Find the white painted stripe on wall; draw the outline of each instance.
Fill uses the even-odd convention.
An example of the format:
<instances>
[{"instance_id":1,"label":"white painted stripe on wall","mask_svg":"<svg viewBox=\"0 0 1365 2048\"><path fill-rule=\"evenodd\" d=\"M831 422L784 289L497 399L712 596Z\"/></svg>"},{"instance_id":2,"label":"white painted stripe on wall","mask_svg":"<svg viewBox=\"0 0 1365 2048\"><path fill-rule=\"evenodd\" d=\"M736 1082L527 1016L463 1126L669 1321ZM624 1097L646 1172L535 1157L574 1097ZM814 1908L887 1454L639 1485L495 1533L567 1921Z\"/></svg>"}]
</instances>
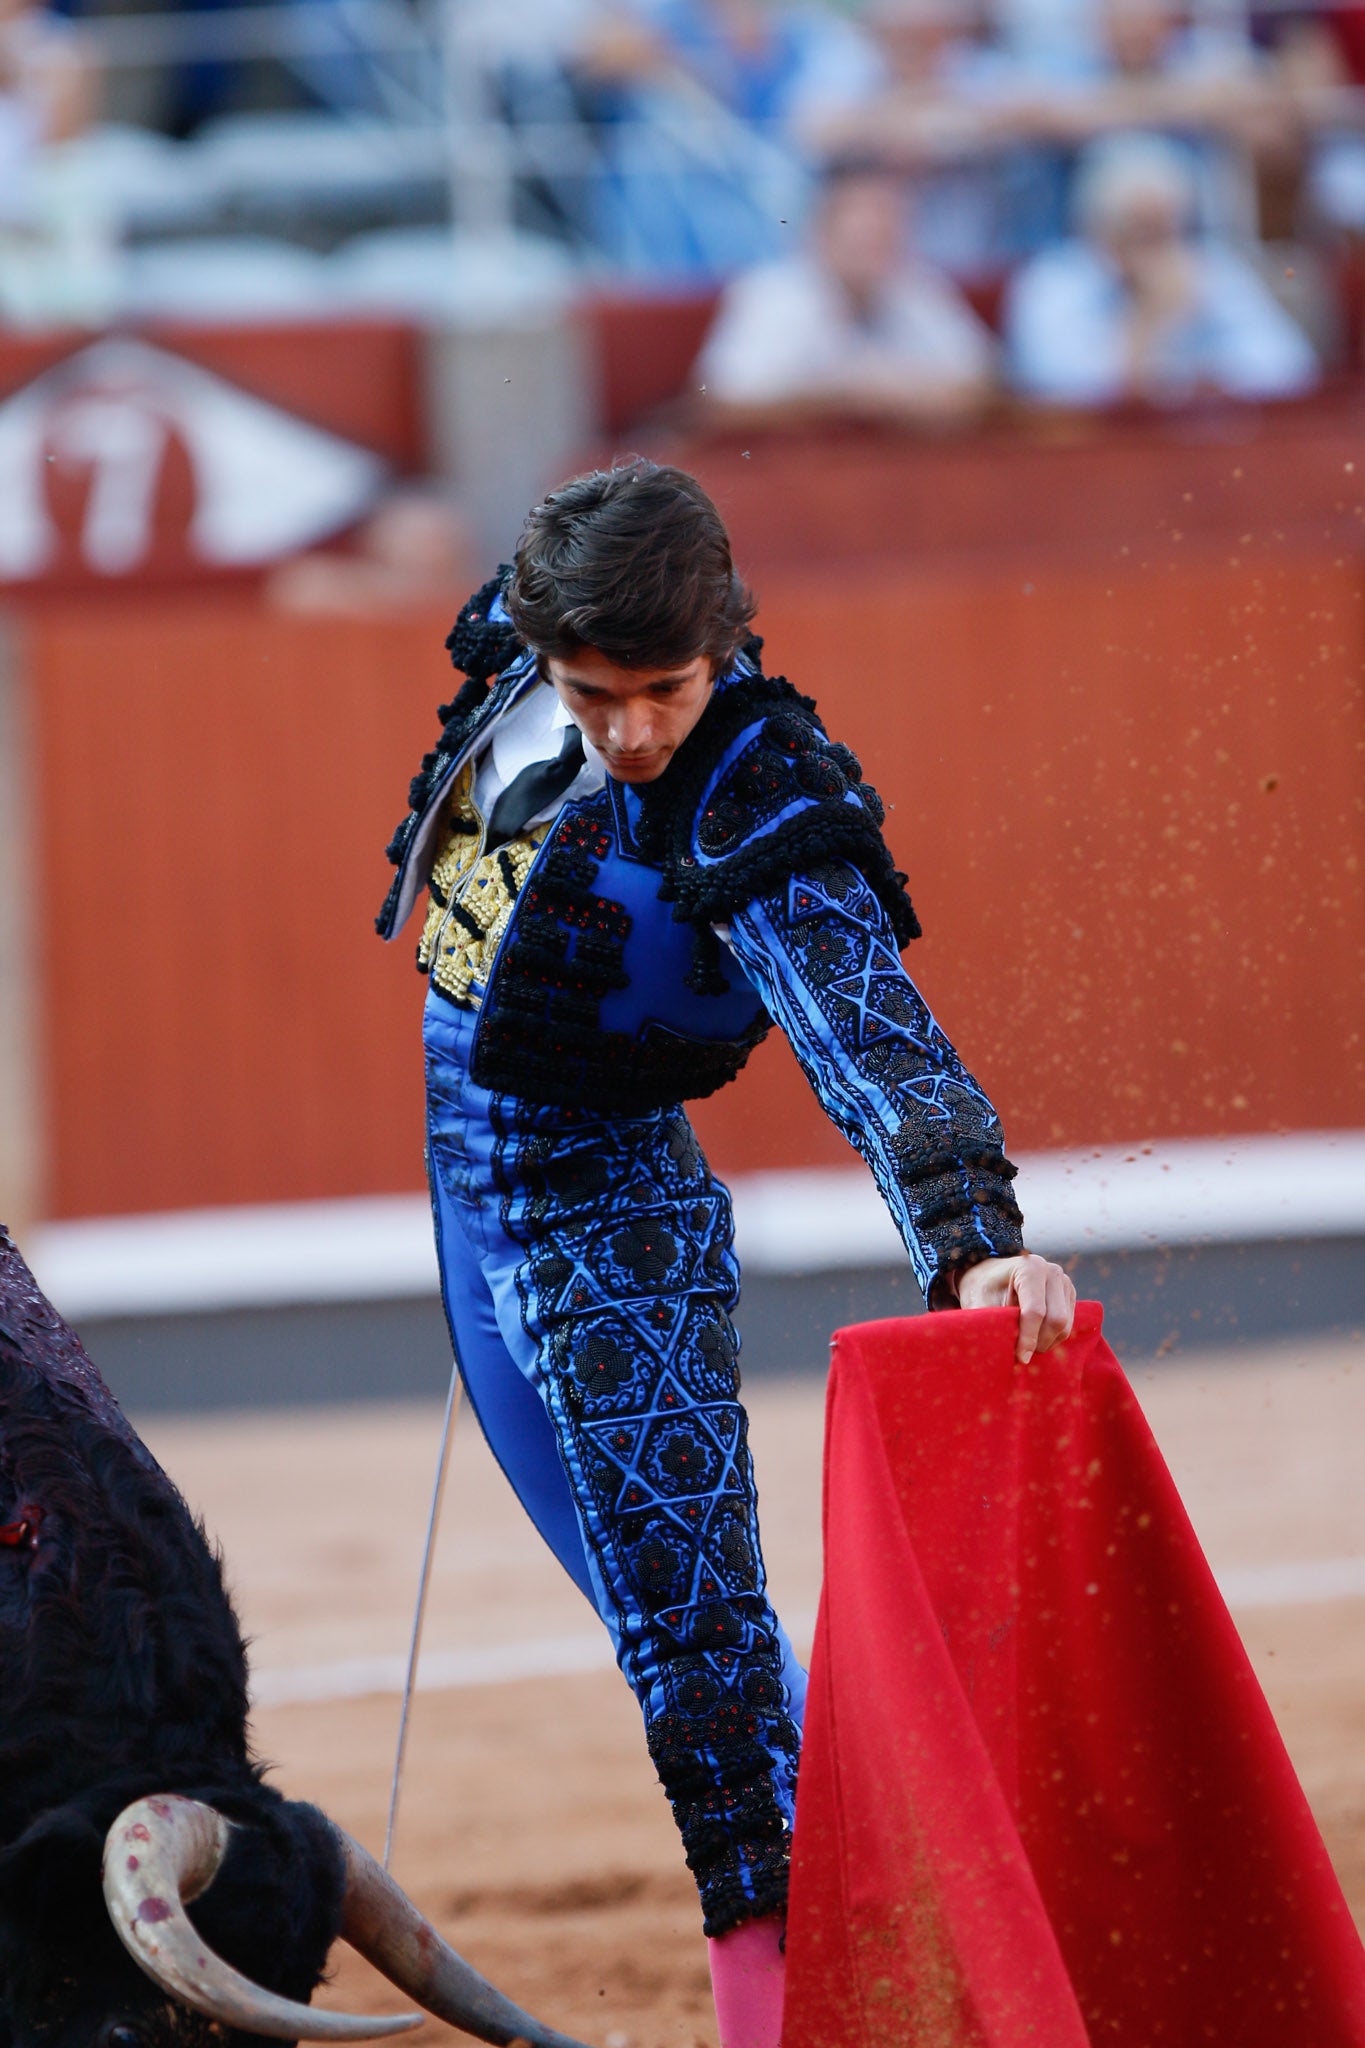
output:
<instances>
[{"instance_id":1,"label":"white painted stripe on wall","mask_svg":"<svg viewBox=\"0 0 1365 2048\"><path fill-rule=\"evenodd\" d=\"M607 1632L600 1628L590 1632L525 1640L456 1651L424 1653L419 1664L417 1691L454 1690L612 1669L615 1659ZM252 1704L261 1707L306 1704L401 1692L406 1676L406 1658L400 1654L296 1666L265 1666L251 1673ZM799 1654L808 1655L815 1630L814 1610L785 1618L785 1625Z\"/></svg>"},{"instance_id":2,"label":"white painted stripe on wall","mask_svg":"<svg viewBox=\"0 0 1365 2048\"><path fill-rule=\"evenodd\" d=\"M113 1316L435 1296L438 1284L430 1208L426 1197L405 1195L272 1205L210 1208L164 1214L88 1219L42 1226L24 1248L40 1284L67 1317Z\"/></svg>"},{"instance_id":3,"label":"white painted stripe on wall","mask_svg":"<svg viewBox=\"0 0 1365 2048\"><path fill-rule=\"evenodd\" d=\"M416 1689L426 1692L456 1690L609 1670L615 1660L605 1630L456 1651L427 1653L421 1660ZM1223 1597L1235 1612L1365 1599L1365 1556L1229 1567L1216 1575ZM261 1708L317 1704L401 1692L406 1673L406 1658L397 1655L349 1659L314 1665L263 1667L252 1672L252 1705ZM798 1651L807 1655L814 1630L815 1615L808 1612L789 1617L787 1626Z\"/></svg>"},{"instance_id":4,"label":"white painted stripe on wall","mask_svg":"<svg viewBox=\"0 0 1365 2048\"><path fill-rule=\"evenodd\" d=\"M1365 1599L1365 1555L1228 1568L1217 1575L1219 1587L1230 1607L1239 1610L1324 1604L1339 1600Z\"/></svg>"},{"instance_id":5,"label":"white painted stripe on wall","mask_svg":"<svg viewBox=\"0 0 1365 2048\"><path fill-rule=\"evenodd\" d=\"M1218 1141L1190 1140L1020 1155L1016 1187L1030 1247L1054 1256L1085 1252L1365 1234L1365 1131L1342 1131ZM742 1261L754 1272L785 1273L891 1264L904 1257L898 1237L869 1174L857 1169L750 1174L735 1184L736 1232Z\"/></svg>"},{"instance_id":6,"label":"white painted stripe on wall","mask_svg":"<svg viewBox=\"0 0 1365 2048\"><path fill-rule=\"evenodd\" d=\"M417 1684L421 1691L455 1690L610 1669L615 1659L604 1628L594 1633L523 1641L462 1651L429 1653L421 1659ZM394 1655L347 1659L307 1666L264 1668L253 1671L251 1685L253 1706L262 1707L316 1703L401 1692L406 1676L406 1657Z\"/></svg>"},{"instance_id":7,"label":"white painted stripe on wall","mask_svg":"<svg viewBox=\"0 0 1365 2048\"><path fill-rule=\"evenodd\" d=\"M301 1304L433 1297L438 1287L427 1198L414 1194L94 1219L45 1225L29 1234L26 1248L39 1279L56 1304L72 1319ZM1342 1131L1218 1141L1190 1140L1021 1156L1017 1188L1031 1245L1049 1254L1365 1235L1365 1131ZM858 1167L740 1175L733 1184L738 1250L749 1273L783 1275L901 1265L906 1256L869 1174Z\"/></svg>"}]
</instances>

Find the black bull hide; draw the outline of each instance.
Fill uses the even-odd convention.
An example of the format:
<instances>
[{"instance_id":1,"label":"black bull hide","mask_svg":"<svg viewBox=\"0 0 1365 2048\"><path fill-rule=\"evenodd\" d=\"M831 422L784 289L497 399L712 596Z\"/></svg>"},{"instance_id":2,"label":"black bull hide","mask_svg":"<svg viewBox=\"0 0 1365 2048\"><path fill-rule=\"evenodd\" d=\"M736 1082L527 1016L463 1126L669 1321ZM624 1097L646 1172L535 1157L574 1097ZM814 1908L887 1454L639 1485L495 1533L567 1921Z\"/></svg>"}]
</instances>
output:
<instances>
[{"instance_id":1,"label":"black bull hide","mask_svg":"<svg viewBox=\"0 0 1365 2048\"><path fill-rule=\"evenodd\" d=\"M77 1338L44 1298L6 1230L0 1225L0 2048L188 2048L256 2039L193 2013L147 1979L120 1945L99 1884L104 1837L124 1806L151 1793L181 1793L211 1805L235 1825L220 1872L190 1912L207 1945L259 1984L302 2003L310 1999L341 1926L346 1873L337 1835L317 1808L286 1799L265 1781L248 1748L245 1650L217 1557L181 1496L130 1427Z\"/></svg>"}]
</instances>

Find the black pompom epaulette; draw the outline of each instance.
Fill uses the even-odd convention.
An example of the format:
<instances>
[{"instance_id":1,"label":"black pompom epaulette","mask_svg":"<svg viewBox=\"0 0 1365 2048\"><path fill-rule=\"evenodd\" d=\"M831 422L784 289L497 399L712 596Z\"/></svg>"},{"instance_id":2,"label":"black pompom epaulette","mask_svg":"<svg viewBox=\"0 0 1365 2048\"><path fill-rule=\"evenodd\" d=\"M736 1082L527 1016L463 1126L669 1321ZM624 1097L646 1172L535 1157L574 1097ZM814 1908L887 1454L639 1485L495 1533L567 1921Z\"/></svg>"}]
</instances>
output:
<instances>
[{"instance_id":1,"label":"black pompom epaulette","mask_svg":"<svg viewBox=\"0 0 1365 2048\"><path fill-rule=\"evenodd\" d=\"M636 834L639 852L664 870L659 895L673 904L675 918L708 929L795 875L833 860L846 860L863 875L885 910L901 946L920 935L919 923L882 833L884 807L850 748L829 741L813 702L784 679L757 673L739 678L715 692L702 718L661 777L641 789L641 821ZM749 737L719 780L716 766L747 732Z\"/></svg>"},{"instance_id":2,"label":"black pompom epaulette","mask_svg":"<svg viewBox=\"0 0 1365 2048\"><path fill-rule=\"evenodd\" d=\"M500 673L526 651L509 620L490 621L489 614L496 599L503 593L512 565L501 564L496 574L483 584L462 608L445 642L453 665L472 681L486 683L490 676ZM444 722L449 718L449 710L442 706L441 715Z\"/></svg>"}]
</instances>

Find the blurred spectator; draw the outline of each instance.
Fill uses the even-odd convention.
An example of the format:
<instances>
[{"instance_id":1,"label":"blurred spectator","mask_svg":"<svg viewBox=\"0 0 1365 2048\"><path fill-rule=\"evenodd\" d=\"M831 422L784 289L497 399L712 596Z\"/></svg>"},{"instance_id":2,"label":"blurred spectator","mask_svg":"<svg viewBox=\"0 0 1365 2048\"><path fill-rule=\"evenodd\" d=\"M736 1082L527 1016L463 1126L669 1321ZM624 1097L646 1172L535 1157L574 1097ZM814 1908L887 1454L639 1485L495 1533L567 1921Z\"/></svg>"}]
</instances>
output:
<instances>
[{"instance_id":1,"label":"blurred spectator","mask_svg":"<svg viewBox=\"0 0 1365 2048\"><path fill-rule=\"evenodd\" d=\"M607 0L516 0L464 0L447 16L450 89L446 110L456 119L482 119L504 123L510 150L459 153L457 181L464 189L458 212L464 226L515 226L589 251L596 228L593 195L600 169L599 119L616 113L594 70L597 47L614 17Z\"/></svg>"},{"instance_id":2,"label":"blurred spectator","mask_svg":"<svg viewBox=\"0 0 1365 2048\"><path fill-rule=\"evenodd\" d=\"M942 0L870 0L861 18L881 54L880 68L864 75L866 89L860 95L824 108L813 120L812 141L830 154L858 149L916 162L974 146L981 138L981 117L964 85L977 61L990 47L990 16L984 0L963 0L960 5Z\"/></svg>"},{"instance_id":3,"label":"blurred spectator","mask_svg":"<svg viewBox=\"0 0 1365 2048\"><path fill-rule=\"evenodd\" d=\"M743 121L800 139L804 127L833 106L863 98L882 70L874 47L858 29L827 6L783 0L637 0L636 29L645 73L687 82Z\"/></svg>"},{"instance_id":4,"label":"blurred spectator","mask_svg":"<svg viewBox=\"0 0 1365 2048\"><path fill-rule=\"evenodd\" d=\"M1365 138L1360 129L1359 89L1365 84L1365 7L1356 1L1283 22L1275 19L1269 26L1281 62L1318 132L1308 174L1308 196L1316 223L1357 242L1365 233Z\"/></svg>"},{"instance_id":5,"label":"blurred spectator","mask_svg":"<svg viewBox=\"0 0 1365 2048\"><path fill-rule=\"evenodd\" d=\"M29 153L45 144L62 142L83 131L94 114L94 83L90 67L70 23L29 0L0 0L0 146L6 153L0 160L0 198L10 203L21 190Z\"/></svg>"},{"instance_id":6,"label":"blurred spectator","mask_svg":"<svg viewBox=\"0 0 1365 2048\"><path fill-rule=\"evenodd\" d=\"M445 493L433 488L407 484L388 494L360 527L348 552L315 550L282 562L272 573L265 588L268 602L295 613L355 616L407 612L429 606L449 605L471 581L477 581L477 551L466 519Z\"/></svg>"},{"instance_id":7,"label":"blurred spectator","mask_svg":"<svg viewBox=\"0 0 1365 2048\"><path fill-rule=\"evenodd\" d=\"M1080 236L1034 258L1014 280L1008 297L1005 324L1011 379L1029 397L1061 404L1104 405L1135 399L1169 403L1212 389L1247 398L1286 397L1311 388L1320 370L1307 336L1280 306L1250 261L1222 240L1195 236L1195 182L1188 156L1163 137L1135 134L1111 137L1091 146L1080 166L1075 201Z\"/></svg>"},{"instance_id":8,"label":"blurred spectator","mask_svg":"<svg viewBox=\"0 0 1365 2048\"><path fill-rule=\"evenodd\" d=\"M113 301L113 228L76 155L66 148L89 126L95 110L96 79L76 29L31 0L0 0L0 320L29 325L102 318Z\"/></svg>"},{"instance_id":9,"label":"blurred spectator","mask_svg":"<svg viewBox=\"0 0 1365 2048\"><path fill-rule=\"evenodd\" d=\"M857 103L827 111L815 128L815 142L832 156L844 152L873 156L913 176L920 199L920 246L926 257L959 278L993 274L1056 236L1064 216L1065 160L1040 144L1020 110L1046 89L992 33L994 10L983 0L872 0L863 18L882 52L885 67L875 90Z\"/></svg>"},{"instance_id":10,"label":"blurred spectator","mask_svg":"<svg viewBox=\"0 0 1365 2048\"><path fill-rule=\"evenodd\" d=\"M1252 43L1244 23L1224 12L1212 13L1171 0L1098 0L1099 60L1093 76L1033 106L1018 109L1022 123L1038 136L1076 149L1102 134L1132 130L1161 131L1180 140L1196 171L1198 219L1202 227L1236 235L1253 235L1257 225L1253 161L1297 147L1298 123L1292 100L1275 68Z\"/></svg>"},{"instance_id":11,"label":"blurred spectator","mask_svg":"<svg viewBox=\"0 0 1365 2048\"><path fill-rule=\"evenodd\" d=\"M1223 10L1209 11L1188 0L1083 0L1084 31L1073 44L997 39L978 46L962 81L993 107L1002 125L1063 140L1078 140L1115 127L1216 126L1240 130L1243 121L1259 119L1274 88L1273 74L1247 32L1245 19Z\"/></svg>"},{"instance_id":12,"label":"blurred spectator","mask_svg":"<svg viewBox=\"0 0 1365 2048\"><path fill-rule=\"evenodd\" d=\"M1065 233L1075 155L1084 142L1114 129L1164 129L1180 136L1199 165L1201 216L1235 234L1254 231L1254 194L1246 152L1277 151L1298 139L1298 113L1276 70L1225 15L1204 19L1176 0L1070 0L1012 0L987 34L975 0L959 8L937 0L873 0L866 17L888 61L885 82L864 103L827 117L820 138L829 149L856 148L916 173L928 189L926 248L960 274L998 270Z\"/></svg>"},{"instance_id":13,"label":"blurred spectator","mask_svg":"<svg viewBox=\"0 0 1365 2048\"><path fill-rule=\"evenodd\" d=\"M781 247L783 223L799 219L807 190L806 157L811 135L833 110L867 100L884 69L874 44L859 28L827 7L798 0L637 0L605 16L584 45L579 69L596 86L606 162L597 232L608 254L623 267L681 276L723 277Z\"/></svg>"},{"instance_id":14,"label":"blurred spectator","mask_svg":"<svg viewBox=\"0 0 1365 2048\"><path fill-rule=\"evenodd\" d=\"M847 414L925 424L958 420L977 412L994 386L994 347L989 333L948 280L908 254L908 209L902 181L882 168L854 161L834 166L825 178L807 248L742 275L727 289L696 370L711 407L776 416Z\"/></svg>"}]
</instances>

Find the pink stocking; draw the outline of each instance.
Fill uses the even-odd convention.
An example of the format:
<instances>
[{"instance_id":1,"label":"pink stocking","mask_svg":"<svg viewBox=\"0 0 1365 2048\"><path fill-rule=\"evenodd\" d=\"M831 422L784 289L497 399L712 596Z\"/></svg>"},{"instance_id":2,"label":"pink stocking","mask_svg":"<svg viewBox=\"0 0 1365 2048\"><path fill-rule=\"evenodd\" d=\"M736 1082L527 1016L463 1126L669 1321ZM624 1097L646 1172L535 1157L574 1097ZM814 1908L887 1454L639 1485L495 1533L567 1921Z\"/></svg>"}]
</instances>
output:
<instances>
[{"instance_id":1,"label":"pink stocking","mask_svg":"<svg viewBox=\"0 0 1365 2048\"><path fill-rule=\"evenodd\" d=\"M783 1916L772 1916L747 1922L707 1943L721 2048L780 2048L785 1968L785 1958L779 1946L785 1924Z\"/></svg>"}]
</instances>

